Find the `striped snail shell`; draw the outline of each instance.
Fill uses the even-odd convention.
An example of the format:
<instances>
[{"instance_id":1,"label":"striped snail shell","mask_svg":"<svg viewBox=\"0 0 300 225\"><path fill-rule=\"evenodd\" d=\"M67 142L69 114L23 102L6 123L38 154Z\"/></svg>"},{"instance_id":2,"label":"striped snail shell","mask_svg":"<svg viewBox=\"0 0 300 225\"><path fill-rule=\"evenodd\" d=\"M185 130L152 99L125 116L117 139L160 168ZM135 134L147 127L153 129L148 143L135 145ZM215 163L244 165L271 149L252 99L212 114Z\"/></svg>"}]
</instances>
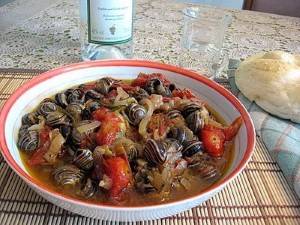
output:
<instances>
[{"instance_id":1,"label":"striped snail shell","mask_svg":"<svg viewBox=\"0 0 300 225\"><path fill-rule=\"evenodd\" d=\"M35 113L33 112L25 114L22 118L22 124L25 125L30 125L28 126L35 124L37 124L39 121Z\"/></svg>"},{"instance_id":2,"label":"striped snail shell","mask_svg":"<svg viewBox=\"0 0 300 225\"><path fill-rule=\"evenodd\" d=\"M94 196L95 192L96 192L96 188L93 181L92 181L89 177L83 185L81 189L81 195L86 198L92 198L90 197Z\"/></svg>"},{"instance_id":3,"label":"striped snail shell","mask_svg":"<svg viewBox=\"0 0 300 225\"><path fill-rule=\"evenodd\" d=\"M50 101L46 101L42 102L39 106L39 107L37 111L38 114L45 116L49 115L48 114L57 110L57 106L54 102Z\"/></svg>"},{"instance_id":4,"label":"striped snail shell","mask_svg":"<svg viewBox=\"0 0 300 225\"><path fill-rule=\"evenodd\" d=\"M198 134L200 130L204 127L204 118L202 118L201 113L199 110L193 112L186 117L186 122L188 127L196 134Z\"/></svg>"},{"instance_id":5,"label":"striped snail shell","mask_svg":"<svg viewBox=\"0 0 300 225\"><path fill-rule=\"evenodd\" d=\"M175 139L181 144L187 140L188 134L187 136L187 131L182 127L172 127L168 133L167 136L168 138L172 138Z\"/></svg>"},{"instance_id":6,"label":"striped snail shell","mask_svg":"<svg viewBox=\"0 0 300 225\"><path fill-rule=\"evenodd\" d=\"M189 162L188 167L193 170L203 179L209 180L210 179L219 177L221 175L220 171L217 167L214 160L213 162L212 159L207 153L202 153L204 154L196 154L189 158Z\"/></svg>"},{"instance_id":7,"label":"striped snail shell","mask_svg":"<svg viewBox=\"0 0 300 225\"><path fill-rule=\"evenodd\" d=\"M67 99L68 103L76 103L83 104L85 99L85 95L83 91L81 89L77 88L73 89L69 89L65 92L67 96Z\"/></svg>"},{"instance_id":8,"label":"striped snail shell","mask_svg":"<svg viewBox=\"0 0 300 225\"><path fill-rule=\"evenodd\" d=\"M137 126L144 117L145 117L146 113L147 113L145 108L141 105L134 103L133 103L126 107L125 112L127 116L129 121L132 125Z\"/></svg>"},{"instance_id":9,"label":"striped snail shell","mask_svg":"<svg viewBox=\"0 0 300 225\"><path fill-rule=\"evenodd\" d=\"M182 117L181 112L178 110L171 110L167 113L167 117L170 119L174 119L178 117Z\"/></svg>"},{"instance_id":10,"label":"striped snail shell","mask_svg":"<svg viewBox=\"0 0 300 225\"><path fill-rule=\"evenodd\" d=\"M201 106L195 103L191 103L193 102L186 104L182 109L182 114L184 117L185 118L192 113L202 108L201 107Z\"/></svg>"},{"instance_id":11,"label":"striped snail shell","mask_svg":"<svg viewBox=\"0 0 300 225\"><path fill-rule=\"evenodd\" d=\"M150 139L145 143L144 153L143 153L145 158L150 164L154 165L163 164L166 160L166 156L167 156L165 147L161 142L153 140L154 139Z\"/></svg>"},{"instance_id":12,"label":"striped snail shell","mask_svg":"<svg viewBox=\"0 0 300 225\"><path fill-rule=\"evenodd\" d=\"M75 156L73 160L73 163L77 166L82 169L87 170L91 169L93 166L93 153L88 149L78 149L75 154Z\"/></svg>"},{"instance_id":13,"label":"striped snail shell","mask_svg":"<svg viewBox=\"0 0 300 225\"><path fill-rule=\"evenodd\" d=\"M138 154L138 151L135 145L133 144L128 144L124 145L124 146L128 159L130 162L136 158L137 158Z\"/></svg>"},{"instance_id":14,"label":"striped snail shell","mask_svg":"<svg viewBox=\"0 0 300 225\"><path fill-rule=\"evenodd\" d=\"M70 123L70 119L63 113L59 111L53 111L55 112L50 112L46 117L46 124L53 127L54 126L65 125Z\"/></svg>"},{"instance_id":15,"label":"striped snail shell","mask_svg":"<svg viewBox=\"0 0 300 225\"><path fill-rule=\"evenodd\" d=\"M80 169L74 165L68 164L56 168L53 172L52 174L54 178L55 181L60 185L74 185L80 183L84 177L84 172Z\"/></svg>"},{"instance_id":16,"label":"striped snail shell","mask_svg":"<svg viewBox=\"0 0 300 225\"><path fill-rule=\"evenodd\" d=\"M190 141L184 142L183 144L182 155L186 157L190 157L195 154L199 152L203 152L204 148L203 147L203 143L200 141L192 140Z\"/></svg>"},{"instance_id":17,"label":"striped snail shell","mask_svg":"<svg viewBox=\"0 0 300 225\"><path fill-rule=\"evenodd\" d=\"M64 108L67 107L68 103L67 101L67 97L65 93L57 93L54 98L55 98L56 104Z\"/></svg>"},{"instance_id":18,"label":"striped snail shell","mask_svg":"<svg viewBox=\"0 0 300 225\"><path fill-rule=\"evenodd\" d=\"M17 143L20 149L27 151L33 151L37 149L39 145L39 132L35 130L32 130L28 131L28 130L21 133L20 134L18 141L18 143Z\"/></svg>"},{"instance_id":19,"label":"striped snail shell","mask_svg":"<svg viewBox=\"0 0 300 225\"><path fill-rule=\"evenodd\" d=\"M131 92L132 97L133 97L138 101L142 100L143 99L148 97L149 95L147 91L142 88L139 88L139 89L135 91L132 93Z\"/></svg>"},{"instance_id":20,"label":"striped snail shell","mask_svg":"<svg viewBox=\"0 0 300 225\"><path fill-rule=\"evenodd\" d=\"M108 94L109 91L112 86L116 81L116 80L111 78L105 77L103 78L102 78L96 82L96 86L95 90L101 93L102 94Z\"/></svg>"},{"instance_id":21,"label":"striped snail shell","mask_svg":"<svg viewBox=\"0 0 300 225\"><path fill-rule=\"evenodd\" d=\"M145 90L150 94L158 94L164 96L169 96L171 93L170 89L164 86L163 82L159 79L157 78L155 78L150 80L146 83Z\"/></svg>"},{"instance_id":22,"label":"striped snail shell","mask_svg":"<svg viewBox=\"0 0 300 225\"><path fill-rule=\"evenodd\" d=\"M70 103L66 108L66 110L71 116L74 121L73 122L81 120L81 114L84 108L85 107L81 104L77 102L73 103Z\"/></svg>"},{"instance_id":23,"label":"striped snail shell","mask_svg":"<svg viewBox=\"0 0 300 225\"><path fill-rule=\"evenodd\" d=\"M22 125L19 130L19 137L25 135L27 135L28 129L31 125Z\"/></svg>"},{"instance_id":24,"label":"striped snail shell","mask_svg":"<svg viewBox=\"0 0 300 225\"><path fill-rule=\"evenodd\" d=\"M205 162L200 164L195 168L198 173L202 179L209 180L217 177L221 174L220 173L216 166L213 164L205 163Z\"/></svg>"},{"instance_id":25,"label":"striped snail shell","mask_svg":"<svg viewBox=\"0 0 300 225\"><path fill-rule=\"evenodd\" d=\"M103 95L95 90L91 89L87 91L85 95L86 99L99 99L103 97Z\"/></svg>"}]
</instances>

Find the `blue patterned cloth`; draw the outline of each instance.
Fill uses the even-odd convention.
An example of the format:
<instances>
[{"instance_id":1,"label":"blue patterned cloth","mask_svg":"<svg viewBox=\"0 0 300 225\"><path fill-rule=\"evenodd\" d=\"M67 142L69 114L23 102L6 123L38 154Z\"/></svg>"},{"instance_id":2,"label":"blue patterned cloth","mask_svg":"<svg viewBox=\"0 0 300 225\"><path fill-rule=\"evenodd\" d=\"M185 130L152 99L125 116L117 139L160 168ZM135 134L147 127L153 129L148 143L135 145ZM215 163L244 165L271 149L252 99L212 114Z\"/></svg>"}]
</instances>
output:
<instances>
[{"instance_id":1,"label":"blue patterned cloth","mask_svg":"<svg viewBox=\"0 0 300 225\"><path fill-rule=\"evenodd\" d=\"M290 185L295 191L300 198L300 124L294 123L288 120L282 119L271 115L265 111L256 104L248 100L238 89L235 84L234 74L236 69L241 61L231 59L229 63L228 76L232 91L244 105L249 113L254 123L255 129L257 134L263 141L265 145L269 151L273 159L277 162L284 174L287 180Z\"/></svg>"}]
</instances>

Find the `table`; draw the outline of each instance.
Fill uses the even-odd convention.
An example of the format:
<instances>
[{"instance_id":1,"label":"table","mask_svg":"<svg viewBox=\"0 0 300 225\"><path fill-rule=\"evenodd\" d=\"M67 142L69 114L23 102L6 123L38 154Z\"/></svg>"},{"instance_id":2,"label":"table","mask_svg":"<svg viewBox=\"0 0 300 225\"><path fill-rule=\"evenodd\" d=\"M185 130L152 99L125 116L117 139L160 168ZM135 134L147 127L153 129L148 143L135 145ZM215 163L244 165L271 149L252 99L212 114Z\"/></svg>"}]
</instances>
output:
<instances>
[{"instance_id":1,"label":"table","mask_svg":"<svg viewBox=\"0 0 300 225\"><path fill-rule=\"evenodd\" d=\"M300 224L300 201L288 185L279 167L271 158L261 140L257 137L257 145L252 159L243 173L216 196L197 207L186 212L167 218L155 221L141 222L136 224L170 225L185 224L191 225L206 224L216 225L221 224ZM66 64L80 61L80 49L78 25L79 11L78 3L70 0L60 0L49 7L14 27L0 34L0 68L21 68L19 69L0 69L0 104L1 106L13 91L27 80L45 70ZM228 53L230 58L243 58L263 50L273 50L278 49L296 53L300 53L300 18L296 18L246 11L227 10L233 14L234 19L227 33L224 46ZM137 0L134 40L135 57L179 65L178 58L180 53L179 42L182 26L181 9L186 6L170 0ZM86 218L73 214L51 204L36 194L18 177L11 170L0 155L0 218L1 224L110 224L116 223ZM0 13L8 13L12 5L6 5L0 9ZM229 88L228 83L221 83Z\"/></svg>"}]
</instances>

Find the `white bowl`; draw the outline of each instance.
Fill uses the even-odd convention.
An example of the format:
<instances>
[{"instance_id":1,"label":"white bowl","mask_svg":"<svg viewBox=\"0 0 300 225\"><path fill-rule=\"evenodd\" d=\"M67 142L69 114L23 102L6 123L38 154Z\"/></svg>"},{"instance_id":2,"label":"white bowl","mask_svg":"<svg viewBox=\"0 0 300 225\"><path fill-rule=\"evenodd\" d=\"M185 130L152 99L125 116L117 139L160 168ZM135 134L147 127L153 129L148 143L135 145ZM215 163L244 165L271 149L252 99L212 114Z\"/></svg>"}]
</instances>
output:
<instances>
[{"instance_id":1,"label":"white bowl","mask_svg":"<svg viewBox=\"0 0 300 225\"><path fill-rule=\"evenodd\" d=\"M18 89L6 102L1 112L0 119L1 127L0 132L0 141L2 153L5 159L12 169L31 187L39 194L49 201L67 210L81 215L105 220L122 221L138 221L155 219L173 215L196 206L205 201L214 195L241 172L250 158L255 144L255 134L252 122L246 110L236 98L231 93L221 86L214 82L196 73L173 66L148 61L128 60L116 60L112 61L103 61L85 62L71 65L49 71L38 76L29 81ZM179 86L189 88L203 99L218 112L219 112L228 123L232 122L237 116L242 116L243 120L243 124L235 139L235 148L233 161L228 171L222 179L200 194L183 200L157 205L141 207L122 207L88 203L68 196L63 195L52 190L35 178L30 175L22 163L16 143L18 130L21 124L21 119L23 115L36 107L41 100L67 88L86 82L95 80L105 76L109 76L120 79L134 79L140 72L149 73L161 73Z\"/></svg>"}]
</instances>

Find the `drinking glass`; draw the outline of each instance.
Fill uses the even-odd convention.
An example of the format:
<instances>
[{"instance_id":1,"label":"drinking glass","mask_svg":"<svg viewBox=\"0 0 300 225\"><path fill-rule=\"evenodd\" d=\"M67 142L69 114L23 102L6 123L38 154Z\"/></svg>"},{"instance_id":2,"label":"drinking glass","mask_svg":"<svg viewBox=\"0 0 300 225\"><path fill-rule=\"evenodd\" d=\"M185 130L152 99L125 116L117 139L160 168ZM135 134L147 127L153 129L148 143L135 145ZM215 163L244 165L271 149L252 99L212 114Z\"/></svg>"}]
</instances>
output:
<instances>
[{"instance_id":1,"label":"drinking glass","mask_svg":"<svg viewBox=\"0 0 300 225\"><path fill-rule=\"evenodd\" d=\"M231 17L232 16L220 9L212 8L203 8L193 6L183 9L184 20L183 33L181 39L181 49L179 65L186 68L197 71L210 78L215 78L219 76L222 71L228 64L228 56L224 50L222 49L225 32L231 21Z\"/></svg>"}]
</instances>

